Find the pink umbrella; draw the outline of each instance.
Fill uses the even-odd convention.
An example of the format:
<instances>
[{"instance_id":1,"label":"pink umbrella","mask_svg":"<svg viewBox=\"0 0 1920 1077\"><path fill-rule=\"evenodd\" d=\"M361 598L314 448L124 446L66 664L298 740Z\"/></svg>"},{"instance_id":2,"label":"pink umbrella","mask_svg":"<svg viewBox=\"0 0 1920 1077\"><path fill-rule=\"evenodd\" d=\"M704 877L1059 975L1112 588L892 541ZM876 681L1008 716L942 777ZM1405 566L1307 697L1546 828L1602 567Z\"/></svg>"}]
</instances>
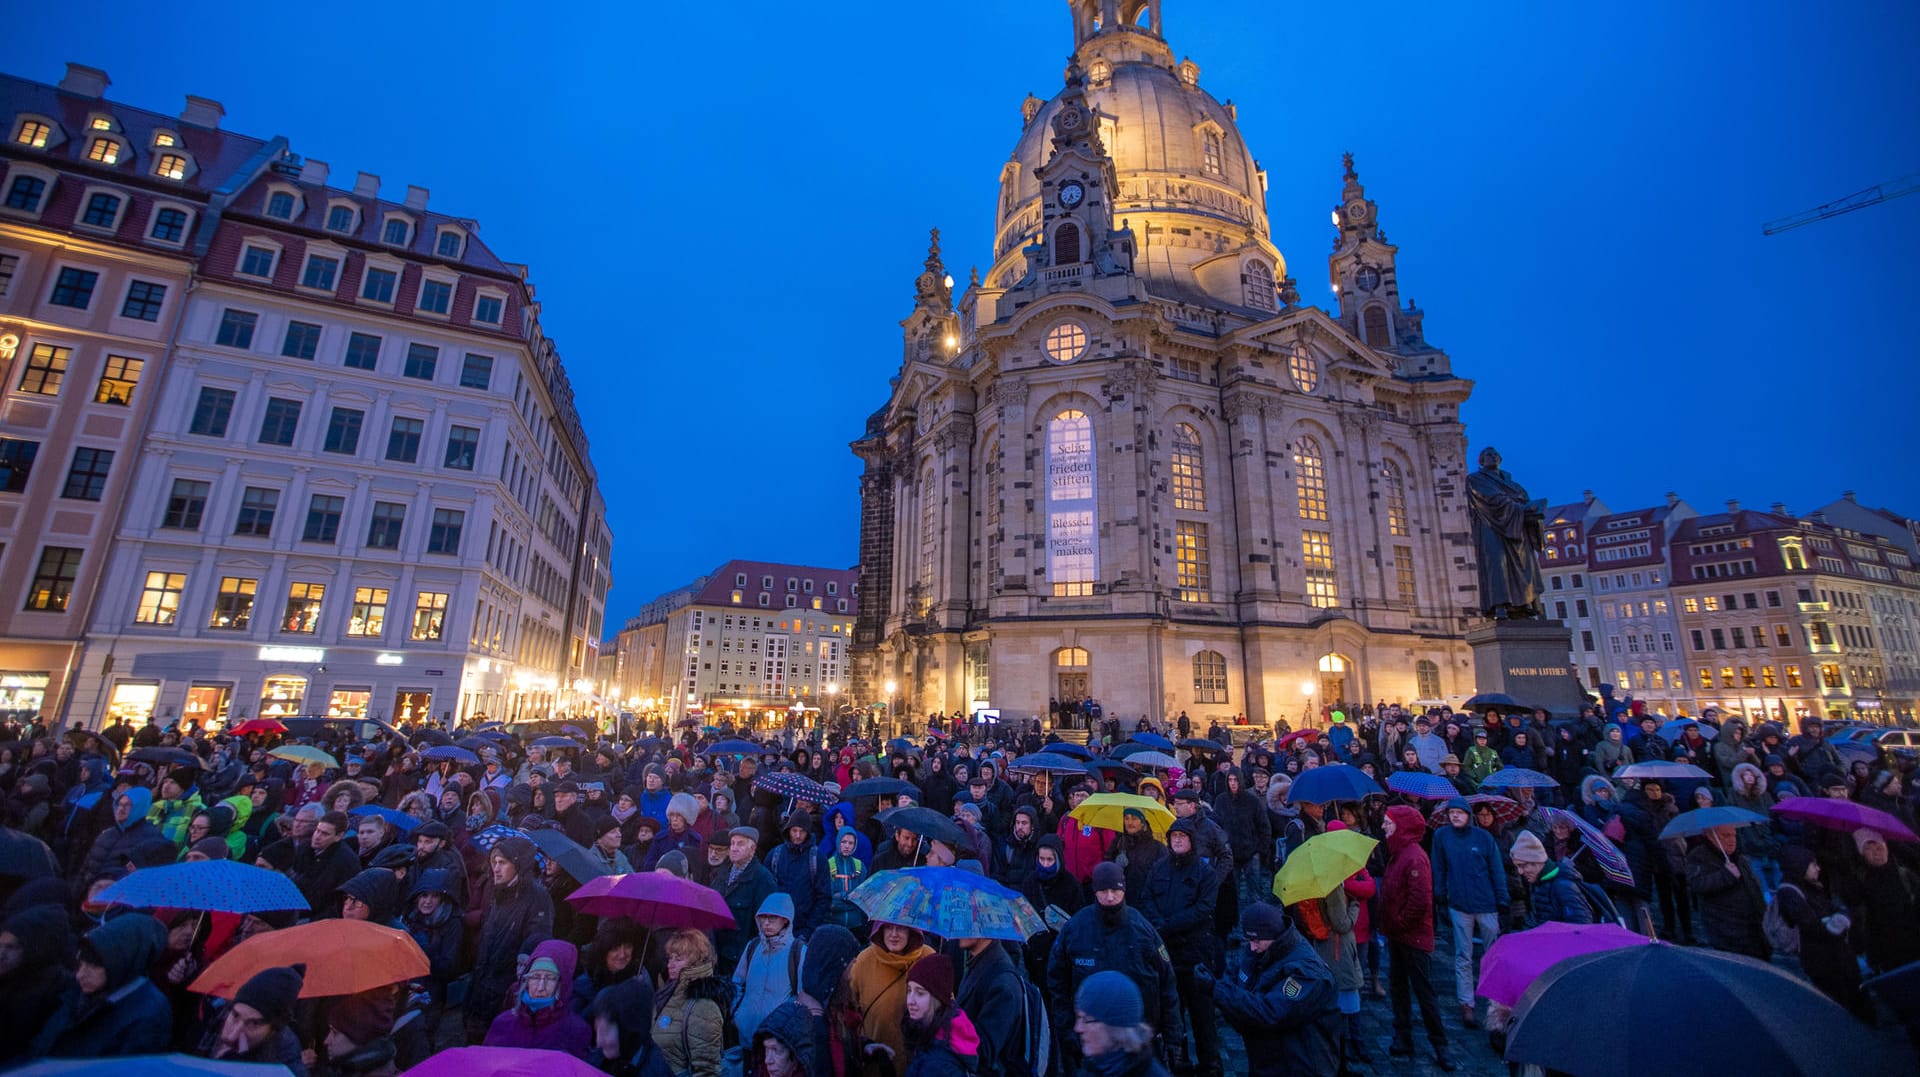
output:
<instances>
[{"instance_id":1,"label":"pink umbrella","mask_svg":"<svg viewBox=\"0 0 1920 1077\"><path fill-rule=\"evenodd\" d=\"M599 916L627 916L646 927L682 927L700 929L730 929L737 925L721 894L711 888L665 872L635 872L592 878L565 899L583 913Z\"/></svg>"},{"instance_id":2,"label":"pink umbrella","mask_svg":"<svg viewBox=\"0 0 1920 1077\"><path fill-rule=\"evenodd\" d=\"M1646 936L1612 923L1581 925L1553 922L1529 930L1500 936L1485 953L1476 993L1502 1005L1513 1007L1529 986L1549 968L1568 957L1651 943Z\"/></svg>"},{"instance_id":3,"label":"pink umbrella","mask_svg":"<svg viewBox=\"0 0 1920 1077\"><path fill-rule=\"evenodd\" d=\"M1798 820L1828 829L1850 831L1864 827L1879 831L1890 840L1920 843L1920 838L1898 818L1884 811L1848 800L1808 797L1794 797L1774 805L1771 810L1782 817Z\"/></svg>"},{"instance_id":4,"label":"pink umbrella","mask_svg":"<svg viewBox=\"0 0 1920 1077\"><path fill-rule=\"evenodd\" d=\"M603 1077L601 1071L564 1052L551 1050L477 1046L446 1049L429 1057L404 1072L402 1077Z\"/></svg>"}]
</instances>

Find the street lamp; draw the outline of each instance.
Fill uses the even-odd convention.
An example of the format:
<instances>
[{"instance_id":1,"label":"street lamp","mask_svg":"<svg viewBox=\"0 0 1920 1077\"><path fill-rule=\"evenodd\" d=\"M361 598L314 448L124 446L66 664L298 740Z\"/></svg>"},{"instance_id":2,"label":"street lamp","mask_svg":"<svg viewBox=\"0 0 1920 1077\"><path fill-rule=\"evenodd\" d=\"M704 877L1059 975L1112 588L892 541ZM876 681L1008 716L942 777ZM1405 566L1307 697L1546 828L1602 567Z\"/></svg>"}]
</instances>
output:
<instances>
[{"instance_id":1,"label":"street lamp","mask_svg":"<svg viewBox=\"0 0 1920 1077\"><path fill-rule=\"evenodd\" d=\"M829 705L823 720L823 731L828 728L832 728L832 724L837 720L837 696L839 689L837 682L829 682L826 689L829 699Z\"/></svg>"},{"instance_id":2,"label":"street lamp","mask_svg":"<svg viewBox=\"0 0 1920 1077\"><path fill-rule=\"evenodd\" d=\"M886 682L884 687L888 697L889 737L893 736L897 723L895 698L898 688L897 682L891 679Z\"/></svg>"},{"instance_id":3,"label":"street lamp","mask_svg":"<svg viewBox=\"0 0 1920 1077\"><path fill-rule=\"evenodd\" d=\"M1317 686L1313 679L1302 680L1300 687L1302 693L1305 698L1305 712L1303 716L1302 729L1311 725L1312 707L1312 702Z\"/></svg>"}]
</instances>

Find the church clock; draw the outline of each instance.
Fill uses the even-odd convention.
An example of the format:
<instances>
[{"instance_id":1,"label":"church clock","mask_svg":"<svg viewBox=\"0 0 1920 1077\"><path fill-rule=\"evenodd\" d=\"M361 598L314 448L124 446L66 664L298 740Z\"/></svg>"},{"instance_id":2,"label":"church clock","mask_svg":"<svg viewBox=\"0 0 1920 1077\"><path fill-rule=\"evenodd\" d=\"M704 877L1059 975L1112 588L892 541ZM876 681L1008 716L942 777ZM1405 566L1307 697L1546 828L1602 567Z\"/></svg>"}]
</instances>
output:
<instances>
[{"instance_id":1,"label":"church clock","mask_svg":"<svg viewBox=\"0 0 1920 1077\"><path fill-rule=\"evenodd\" d=\"M1079 205L1085 197L1085 190L1082 184L1077 181L1069 181L1060 187L1059 199L1062 206L1070 209Z\"/></svg>"},{"instance_id":2,"label":"church clock","mask_svg":"<svg viewBox=\"0 0 1920 1077\"><path fill-rule=\"evenodd\" d=\"M1357 270L1355 276L1355 284L1364 291L1371 292L1377 289L1381 281L1381 275L1378 269L1370 265L1363 264Z\"/></svg>"}]
</instances>

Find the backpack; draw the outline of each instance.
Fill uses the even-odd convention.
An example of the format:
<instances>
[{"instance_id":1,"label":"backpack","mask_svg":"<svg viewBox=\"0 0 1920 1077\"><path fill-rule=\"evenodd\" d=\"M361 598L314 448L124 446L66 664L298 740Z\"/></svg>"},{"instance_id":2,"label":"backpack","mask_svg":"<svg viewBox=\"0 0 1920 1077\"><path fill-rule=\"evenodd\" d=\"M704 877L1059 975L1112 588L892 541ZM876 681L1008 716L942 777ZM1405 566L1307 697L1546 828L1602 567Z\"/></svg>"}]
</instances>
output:
<instances>
[{"instance_id":1,"label":"backpack","mask_svg":"<svg viewBox=\"0 0 1920 1077\"><path fill-rule=\"evenodd\" d=\"M790 998L798 993L802 945L799 939L793 938L788 941L788 967L790 990ZM751 963L751 958L761 943L763 937L757 934L747 943L743 953L741 967L748 967ZM737 994L732 1005L736 1009L740 1003L742 996Z\"/></svg>"},{"instance_id":2,"label":"backpack","mask_svg":"<svg viewBox=\"0 0 1920 1077\"><path fill-rule=\"evenodd\" d=\"M1800 952L1801 941L1799 928L1788 923L1782 913L1780 897L1788 889L1794 889L1797 896L1802 893L1792 884L1783 884L1768 904L1762 918L1762 930L1773 951L1794 956Z\"/></svg>"},{"instance_id":3,"label":"backpack","mask_svg":"<svg viewBox=\"0 0 1920 1077\"><path fill-rule=\"evenodd\" d=\"M1636 926L1626 924L1613 901L1601 886L1574 875L1572 879L1588 905L1595 923L1611 922L1632 929Z\"/></svg>"},{"instance_id":4,"label":"backpack","mask_svg":"<svg viewBox=\"0 0 1920 1077\"><path fill-rule=\"evenodd\" d=\"M1047 1005L1039 987L1030 980L1020 978L1023 989L1022 1010L1022 1035L1015 1041L1020 1048L1019 1061L1025 1067L1022 1072L1007 1072L1004 1077L1041 1077L1049 1072L1052 1044Z\"/></svg>"},{"instance_id":5,"label":"backpack","mask_svg":"<svg viewBox=\"0 0 1920 1077\"><path fill-rule=\"evenodd\" d=\"M1310 938L1317 941L1324 941L1330 939L1333 933L1325 912L1324 906L1320 900L1304 900L1293 905L1295 921L1300 930Z\"/></svg>"}]
</instances>

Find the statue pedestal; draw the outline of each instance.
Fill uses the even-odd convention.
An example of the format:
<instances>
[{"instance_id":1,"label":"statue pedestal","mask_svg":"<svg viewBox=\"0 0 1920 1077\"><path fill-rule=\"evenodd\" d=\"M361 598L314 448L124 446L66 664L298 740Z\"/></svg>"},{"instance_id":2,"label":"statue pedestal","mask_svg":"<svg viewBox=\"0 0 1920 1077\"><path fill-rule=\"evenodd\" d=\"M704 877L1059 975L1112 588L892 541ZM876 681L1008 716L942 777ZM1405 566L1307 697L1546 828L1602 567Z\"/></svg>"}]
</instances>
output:
<instances>
[{"instance_id":1,"label":"statue pedestal","mask_svg":"<svg viewBox=\"0 0 1920 1077\"><path fill-rule=\"evenodd\" d=\"M1576 670L1570 666L1571 632L1562 622L1546 620L1480 622L1468 629L1466 639L1474 652L1475 685L1479 693L1503 693L1526 705L1547 709L1553 718L1576 717L1587 700Z\"/></svg>"}]
</instances>

